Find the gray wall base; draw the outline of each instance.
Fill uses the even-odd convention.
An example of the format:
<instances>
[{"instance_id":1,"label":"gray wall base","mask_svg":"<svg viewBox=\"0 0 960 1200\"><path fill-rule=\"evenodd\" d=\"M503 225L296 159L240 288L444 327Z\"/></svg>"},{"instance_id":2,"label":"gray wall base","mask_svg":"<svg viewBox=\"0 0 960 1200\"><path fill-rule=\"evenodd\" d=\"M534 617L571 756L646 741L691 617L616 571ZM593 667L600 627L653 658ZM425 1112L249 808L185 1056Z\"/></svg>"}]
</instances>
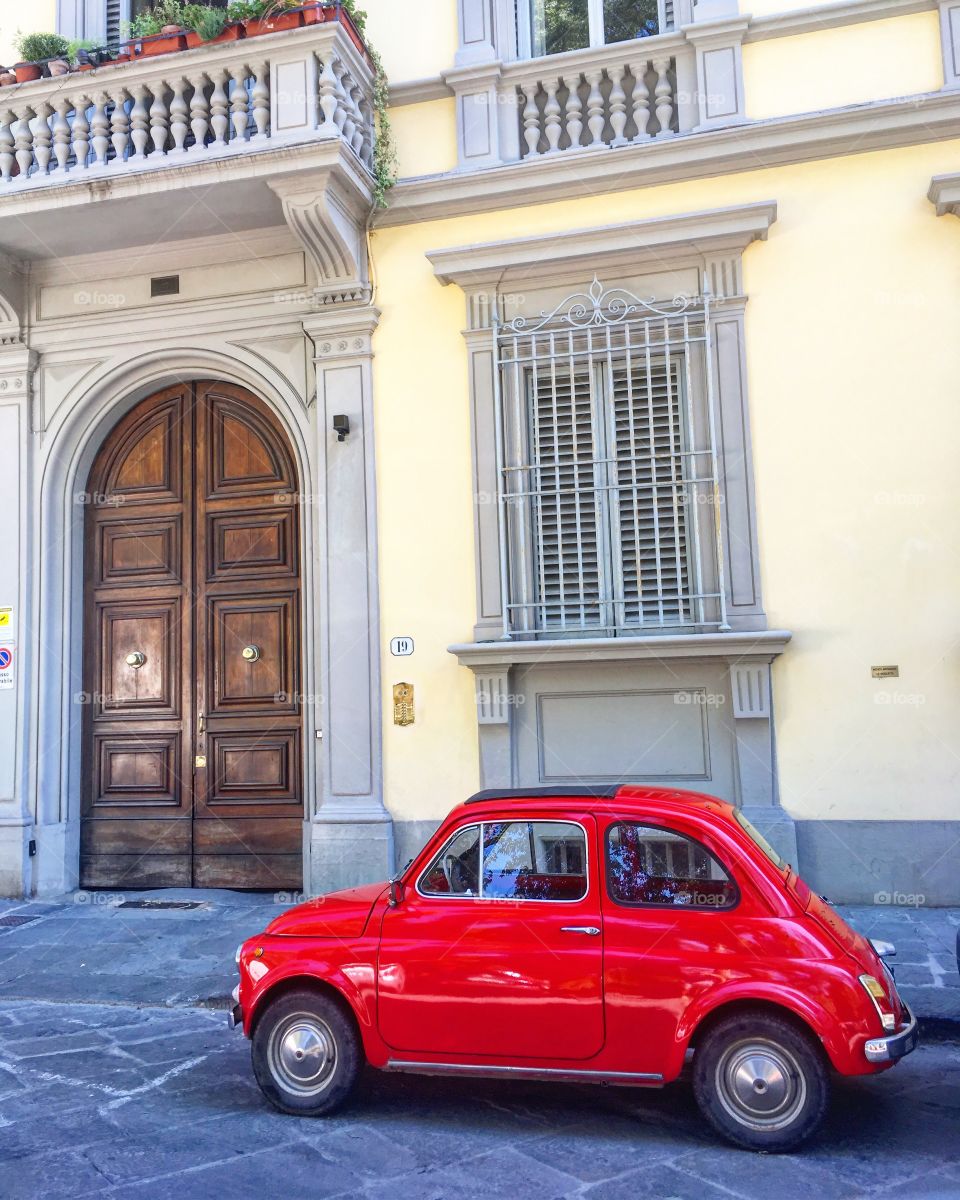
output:
<instances>
[{"instance_id":1,"label":"gray wall base","mask_svg":"<svg viewBox=\"0 0 960 1200\"><path fill-rule=\"evenodd\" d=\"M741 810L743 814L759 832L785 860L798 869L799 856L795 821L784 809L777 805L744 805Z\"/></svg>"},{"instance_id":2,"label":"gray wall base","mask_svg":"<svg viewBox=\"0 0 960 1200\"><path fill-rule=\"evenodd\" d=\"M404 867L408 862L417 855L440 825L440 820L395 821L394 826L394 835L396 851L396 865L398 869Z\"/></svg>"},{"instance_id":3,"label":"gray wall base","mask_svg":"<svg viewBox=\"0 0 960 1200\"><path fill-rule=\"evenodd\" d=\"M798 820L796 826L800 873L811 888L838 903L879 904L899 907L960 906L960 821L894 821L890 820L832 821Z\"/></svg>"},{"instance_id":4,"label":"gray wall base","mask_svg":"<svg viewBox=\"0 0 960 1200\"><path fill-rule=\"evenodd\" d=\"M29 824L23 819L11 818L0 821L0 897L18 898L24 895L28 889L29 871L29 862L27 848Z\"/></svg>"},{"instance_id":5,"label":"gray wall base","mask_svg":"<svg viewBox=\"0 0 960 1200\"><path fill-rule=\"evenodd\" d=\"M310 825L309 869L304 882L306 892L316 895L386 879L393 873L394 851L393 822L388 818L370 821L314 822Z\"/></svg>"}]
</instances>

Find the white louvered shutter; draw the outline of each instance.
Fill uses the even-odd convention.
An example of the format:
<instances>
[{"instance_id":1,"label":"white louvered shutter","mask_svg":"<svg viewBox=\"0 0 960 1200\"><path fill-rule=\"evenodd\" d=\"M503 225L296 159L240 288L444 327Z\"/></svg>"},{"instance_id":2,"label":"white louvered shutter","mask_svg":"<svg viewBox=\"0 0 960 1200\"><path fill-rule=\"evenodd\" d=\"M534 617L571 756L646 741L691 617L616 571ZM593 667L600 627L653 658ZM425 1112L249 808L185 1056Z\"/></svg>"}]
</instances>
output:
<instances>
[{"instance_id":1,"label":"white louvered shutter","mask_svg":"<svg viewBox=\"0 0 960 1200\"><path fill-rule=\"evenodd\" d=\"M588 628L602 623L598 517L600 500L596 486L596 464L595 427L593 405L592 372L588 367L572 370L558 366L529 376L531 457L533 465L532 523L536 550L534 588L538 604L538 625L550 629Z\"/></svg>"},{"instance_id":2,"label":"white louvered shutter","mask_svg":"<svg viewBox=\"0 0 960 1200\"><path fill-rule=\"evenodd\" d=\"M613 598L622 612L618 623L626 625L674 625L690 620L687 516L684 478L684 424L678 360L652 359L649 365L638 355L630 365L616 361L609 372L612 411L613 441L612 543L615 557L619 554L620 595Z\"/></svg>"},{"instance_id":3,"label":"white louvered shutter","mask_svg":"<svg viewBox=\"0 0 960 1200\"><path fill-rule=\"evenodd\" d=\"M120 41L123 0L106 0L106 44L112 46Z\"/></svg>"}]
</instances>

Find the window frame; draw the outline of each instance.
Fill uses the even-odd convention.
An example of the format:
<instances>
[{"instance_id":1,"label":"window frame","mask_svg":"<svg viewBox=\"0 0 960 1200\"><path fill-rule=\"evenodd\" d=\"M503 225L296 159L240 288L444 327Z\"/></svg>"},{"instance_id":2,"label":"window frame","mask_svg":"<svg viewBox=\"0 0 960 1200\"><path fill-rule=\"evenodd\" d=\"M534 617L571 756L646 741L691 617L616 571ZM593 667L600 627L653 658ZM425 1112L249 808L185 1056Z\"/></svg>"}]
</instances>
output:
<instances>
[{"instance_id":1,"label":"window frame","mask_svg":"<svg viewBox=\"0 0 960 1200\"><path fill-rule=\"evenodd\" d=\"M629 909L650 909L697 913L702 912L728 913L741 905L742 891L735 875L719 857L701 839L677 829L636 819L616 818L609 823L603 833L604 872L607 898L618 907ZM705 854L724 871L735 892L733 902L722 906L706 905L699 906L639 901L618 900L611 886L610 838L613 830L624 825L632 825L659 831L683 838L701 848Z\"/></svg>"},{"instance_id":2,"label":"window frame","mask_svg":"<svg viewBox=\"0 0 960 1200\"><path fill-rule=\"evenodd\" d=\"M570 50L537 53L535 41L538 22L535 12L537 0L526 0L516 6L517 38L517 49L519 60L530 60L553 57L559 54L577 53L586 50L620 45L631 39L621 39L616 42L608 42L605 35L604 10L604 0L587 0L588 42L586 46ZM673 31L667 18L666 5L663 0L658 0L657 5L658 28L656 37Z\"/></svg>"},{"instance_id":3,"label":"window frame","mask_svg":"<svg viewBox=\"0 0 960 1200\"><path fill-rule=\"evenodd\" d=\"M522 817L508 817L469 821L459 826L446 838L437 854L433 855L416 879L415 891L421 898L431 901L485 901L498 904L555 904L570 905L583 903L591 896L590 857L590 836L587 827L580 821L570 818ZM492 897L483 895L484 827L488 825L513 823L567 825L577 828L583 833L585 853L583 877L585 881L585 892L577 899L550 899L527 897ZM478 890L477 895L430 893L423 891L421 885L426 875L432 870L447 848L465 829L479 827L479 857Z\"/></svg>"}]
</instances>

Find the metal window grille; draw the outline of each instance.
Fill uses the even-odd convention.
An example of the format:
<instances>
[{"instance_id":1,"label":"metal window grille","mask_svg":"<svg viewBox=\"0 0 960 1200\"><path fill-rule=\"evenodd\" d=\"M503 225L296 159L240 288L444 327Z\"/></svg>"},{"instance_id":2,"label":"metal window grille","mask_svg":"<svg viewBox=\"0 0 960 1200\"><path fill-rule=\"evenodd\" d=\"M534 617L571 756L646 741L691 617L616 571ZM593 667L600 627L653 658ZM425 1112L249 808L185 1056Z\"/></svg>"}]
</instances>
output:
<instances>
[{"instance_id":1,"label":"metal window grille","mask_svg":"<svg viewBox=\"0 0 960 1200\"><path fill-rule=\"evenodd\" d=\"M547 315L494 322L501 569L506 636L612 635L671 629L727 628L711 361L710 297L680 298L661 308L619 288L605 289L595 277L588 292L571 295Z\"/></svg>"}]
</instances>

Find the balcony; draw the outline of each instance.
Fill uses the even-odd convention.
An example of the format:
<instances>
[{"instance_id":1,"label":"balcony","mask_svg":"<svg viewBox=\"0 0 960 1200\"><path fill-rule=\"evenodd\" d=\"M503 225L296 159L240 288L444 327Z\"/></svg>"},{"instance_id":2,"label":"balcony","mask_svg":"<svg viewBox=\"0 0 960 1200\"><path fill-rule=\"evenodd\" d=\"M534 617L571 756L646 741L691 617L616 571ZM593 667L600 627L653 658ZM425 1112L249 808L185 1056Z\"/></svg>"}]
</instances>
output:
<instances>
[{"instance_id":1,"label":"balcony","mask_svg":"<svg viewBox=\"0 0 960 1200\"><path fill-rule=\"evenodd\" d=\"M78 244L93 252L160 241L174 216L189 218L189 236L281 225L310 190L333 178L341 208L369 212L374 144L373 71L343 25L333 22L154 57L9 87L0 92L0 250L18 259L45 258L76 253Z\"/></svg>"}]
</instances>

